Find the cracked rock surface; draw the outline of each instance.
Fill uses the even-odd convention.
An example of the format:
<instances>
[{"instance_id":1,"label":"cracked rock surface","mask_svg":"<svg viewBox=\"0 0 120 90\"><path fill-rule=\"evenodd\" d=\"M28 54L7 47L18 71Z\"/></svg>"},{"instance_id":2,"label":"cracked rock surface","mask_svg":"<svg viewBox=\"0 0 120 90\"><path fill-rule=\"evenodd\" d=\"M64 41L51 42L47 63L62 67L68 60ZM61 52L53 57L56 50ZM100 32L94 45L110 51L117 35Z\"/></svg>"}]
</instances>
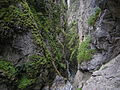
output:
<instances>
[{"instance_id":1,"label":"cracked rock surface","mask_svg":"<svg viewBox=\"0 0 120 90\"><path fill-rule=\"evenodd\" d=\"M85 85L84 85L82 90L89 90L87 89L92 90L120 90L120 55L117 56L117 57L113 59L108 63L104 65L99 69L101 70L96 71L93 73L91 78L87 81Z\"/></svg>"}]
</instances>

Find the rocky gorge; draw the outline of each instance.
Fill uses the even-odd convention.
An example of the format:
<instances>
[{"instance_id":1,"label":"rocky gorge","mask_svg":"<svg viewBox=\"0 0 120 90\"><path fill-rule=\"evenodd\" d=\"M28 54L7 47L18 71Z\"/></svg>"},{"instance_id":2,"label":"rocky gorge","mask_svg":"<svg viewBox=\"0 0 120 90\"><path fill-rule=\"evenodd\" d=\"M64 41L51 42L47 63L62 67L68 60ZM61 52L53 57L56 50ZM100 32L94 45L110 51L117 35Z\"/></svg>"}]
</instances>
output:
<instances>
[{"instance_id":1,"label":"rocky gorge","mask_svg":"<svg viewBox=\"0 0 120 90\"><path fill-rule=\"evenodd\" d=\"M0 3L0 90L120 90L120 0L1 0Z\"/></svg>"}]
</instances>

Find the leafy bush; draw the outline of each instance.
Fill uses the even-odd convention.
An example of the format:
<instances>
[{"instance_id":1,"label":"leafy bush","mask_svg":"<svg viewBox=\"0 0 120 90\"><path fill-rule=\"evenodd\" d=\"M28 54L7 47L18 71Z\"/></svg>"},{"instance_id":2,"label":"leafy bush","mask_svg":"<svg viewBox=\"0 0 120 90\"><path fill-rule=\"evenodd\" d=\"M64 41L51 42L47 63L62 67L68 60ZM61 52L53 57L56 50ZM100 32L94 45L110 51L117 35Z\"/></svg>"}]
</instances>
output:
<instances>
[{"instance_id":1,"label":"leafy bush","mask_svg":"<svg viewBox=\"0 0 120 90\"><path fill-rule=\"evenodd\" d=\"M17 69L9 62L4 60L0 60L0 70L4 70L3 71L8 78L12 80L14 80L17 73Z\"/></svg>"},{"instance_id":2,"label":"leafy bush","mask_svg":"<svg viewBox=\"0 0 120 90\"><path fill-rule=\"evenodd\" d=\"M101 11L102 10L98 7L99 8L96 8L94 13L89 17L87 23L88 21L88 24L93 26L95 23Z\"/></svg>"},{"instance_id":3,"label":"leafy bush","mask_svg":"<svg viewBox=\"0 0 120 90\"><path fill-rule=\"evenodd\" d=\"M94 50L90 49L89 48L89 44L91 40L90 37L88 37L85 39L86 40L81 43L80 44L78 50L78 56L77 57L78 63L82 63L81 62L86 60L90 60L92 56L92 52L94 52Z\"/></svg>"},{"instance_id":4,"label":"leafy bush","mask_svg":"<svg viewBox=\"0 0 120 90\"><path fill-rule=\"evenodd\" d=\"M30 79L26 77L22 77L19 81L19 83L18 88L19 88L23 89L32 84L35 80L34 79Z\"/></svg>"}]
</instances>

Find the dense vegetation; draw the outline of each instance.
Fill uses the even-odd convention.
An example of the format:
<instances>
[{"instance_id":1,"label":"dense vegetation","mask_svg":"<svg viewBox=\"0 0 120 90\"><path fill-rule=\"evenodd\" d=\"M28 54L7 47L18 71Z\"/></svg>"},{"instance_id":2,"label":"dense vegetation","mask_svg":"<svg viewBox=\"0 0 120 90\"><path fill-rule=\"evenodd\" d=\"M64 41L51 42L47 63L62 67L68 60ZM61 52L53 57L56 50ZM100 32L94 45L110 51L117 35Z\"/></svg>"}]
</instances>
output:
<instances>
[{"instance_id":1,"label":"dense vegetation","mask_svg":"<svg viewBox=\"0 0 120 90\"><path fill-rule=\"evenodd\" d=\"M83 42L81 43L80 44L78 50L78 56L77 57L78 63L80 63L84 61L89 60L92 58L92 53L93 55L94 50L90 49L90 43L91 39L90 36L87 36Z\"/></svg>"},{"instance_id":2,"label":"dense vegetation","mask_svg":"<svg viewBox=\"0 0 120 90\"><path fill-rule=\"evenodd\" d=\"M37 50L41 53L37 53L27 57L29 61L28 61L16 66L6 60L0 59L0 68L3 72L5 75L6 79L10 80L9 83L14 83L14 85L20 89L24 89L31 85L35 83L39 77L43 72L40 70L44 69L44 71L53 75L52 77L48 74L48 79L52 80L56 74L62 76L66 76L64 77L70 76L69 67L70 64L70 66L75 68L78 60L78 63L82 63L80 62L91 59L93 50L89 49L90 38L89 36L86 40L79 44L78 30L77 29L78 26L76 21L73 22L69 25L67 25L67 18L66 14L67 6L64 1L57 1L35 0L4 0L1 2L0 0L2 7L0 7L0 37L2 37L0 41L11 40L15 38L18 34L22 34L30 31L34 40L34 44L38 47ZM40 78L43 78L41 82L45 84L45 83L49 83L45 77L47 76L44 75ZM88 20L90 24L93 24L96 19L92 18L92 19ZM97 9L95 14L94 17L97 17L100 11L101 10ZM69 60L69 64L68 63Z\"/></svg>"},{"instance_id":3,"label":"dense vegetation","mask_svg":"<svg viewBox=\"0 0 120 90\"><path fill-rule=\"evenodd\" d=\"M0 2L2 6L1 8L0 6L0 33L0 37L2 37L0 41L12 39L18 35L27 32L31 32L34 39L34 43L38 46L38 51L42 54L34 54L28 57L29 61L18 66L13 65L12 63L1 59L0 62L0 69L5 73L6 79L10 80L10 82L8 81L10 83L14 83L18 88L22 89L26 88L31 85L36 81L38 77L41 73L40 71L42 68L46 68L44 69L49 71L47 72L49 73L61 75L65 75L66 72L67 74L66 68L68 68L66 64L66 60L71 60L69 61L74 62L76 60L77 48L77 41L78 39L76 25L74 22L69 26L71 27L67 27L67 23L66 12L67 8L64 2L61 1L57 3L57 2L52 1L36 0L4 0Z\"/></svg>"}]
</instances>

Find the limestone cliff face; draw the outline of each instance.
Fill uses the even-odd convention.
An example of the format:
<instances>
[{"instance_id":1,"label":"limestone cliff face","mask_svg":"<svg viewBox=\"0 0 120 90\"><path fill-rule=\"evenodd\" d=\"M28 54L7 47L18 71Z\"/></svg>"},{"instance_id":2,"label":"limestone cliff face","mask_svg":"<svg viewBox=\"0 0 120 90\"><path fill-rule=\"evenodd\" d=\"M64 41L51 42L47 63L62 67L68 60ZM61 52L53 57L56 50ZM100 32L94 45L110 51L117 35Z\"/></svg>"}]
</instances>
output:
<instances>
[{"instance_id":1,"label":"limestone cliff face","mask_svg":"<svg viewBox=\"0 0 120 90\"><path fill-rule=\"evenodd\" d=\"M118 35L119 33L119 13L120 11L118 10L119 8L119 1L114 1L102 0L96 1L98 0L77 0L73 2L75 3L70 4L72 5L71 6L68 11L68 23L70 23L75 20L78 24L79 38L81 43L83 41L85 36L89 34L93 37L92 38L91 48L96 50L97 51L95 55L94 55L92 60L86 63L87 62L83 63L82 62L81 69L86 70L90 70L95 69L100 65L103 63L104 63L118 55L120 51L119 42L120 44L119 38L120 36ZM89 20L94 13L95 13L97 8L101 8L101 10L98 16L93 18L96 18L94 25L90 25L90 24Z\"/></svg>"},{"instance_id":2,"label":"limestone cliff face","mask_svg":"<svg viewBox=\"0 0 120 90\"><path fill-rule=\"evenodd\" d=\"M82 90L89 90L87 89L92 90L119 90L120 88L120 68L119 70L120 66L120 55L119 55L113 59L108 63L102 66L99 70L94 72L90 78L85 84L86 85L84 85Z\"/></svg>"},{"instance_id":3,"label":"limestone cliff face","mask_svg":"<svg viewBox=\"0 0 120 90\"><path fill-rule=\"evenodd\" d=\"M90 61L86 61L82 62L80 66L80 70L89 72L93 72L93 71L98 69L104 64L108 62L109 62L110 65L109 66L105 65L109 68L105 68L104 71L101 71L101 70L94 72L101 73L99 77L98 73L95 77L94 73L93 73L91 78L89 79L85 85L81 84L83 81L83 83L86 82L85 75L78 71L78 72L75 78L76 81L75 82L79 83L78 86L80 89L83 85L83 90L119 90L115 83L116 81L118 86L119 82L117 82L117 79L111 77L112 82L108 82L106 81L106 77L108 77L111 72L111 71L117 63L111 63L114 62L118 62L119 60L119 55L117 58L118 61L114 61L117 60L112 58L115 58L120 52L120 30L119 26L120 27L119 23L120 23L119 19L120 17L119 13L120 11L120 2L117 0L75 0L71 5L68 10L68 23L70 23L75 20L78 24L77 28L78 28L80 42L82 42L83 41L85 36L90 35L91 35L92 39L92 41L90 45L91 49L93 49L96 51ZM97 12L96 8L100 8L101 9L98 15L97 14L95 15L96 11ZM115 76L120 74L119 73L113 71L114 73L113 77L117 77ZM106 72L107 74L103 73ZM112 60L111 61L111 62L108 61ZM112 68L111 69L107 69L110 68ZM80 75L80 79L79 77ZM77 80L78 79L80 80Z\"/></svg>"}]
</instances>

